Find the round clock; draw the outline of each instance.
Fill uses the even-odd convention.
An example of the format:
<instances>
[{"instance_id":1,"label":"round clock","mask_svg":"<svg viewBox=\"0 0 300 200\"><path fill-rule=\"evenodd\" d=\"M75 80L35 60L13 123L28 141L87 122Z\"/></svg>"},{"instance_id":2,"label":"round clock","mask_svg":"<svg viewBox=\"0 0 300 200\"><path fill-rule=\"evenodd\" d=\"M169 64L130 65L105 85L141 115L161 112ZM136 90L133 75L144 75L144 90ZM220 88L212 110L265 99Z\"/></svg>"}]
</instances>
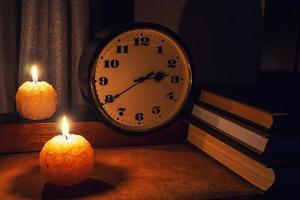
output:
<instances>
[{"instance_id":1,"label":"round clock","mask_svg":"<svg viewBox=\"0 0 300 200\"><path fill-rule=\"evenodd\" d=\"M79 78L81 91L84 97L102 120L110 126L124 133L131 135L144 135L154 131L167 125L177 116L184 111L189 98L192 84L192 76L191 59L187 49L184 44L175 33L168 29L159 25L150 23L133 23L133 24L110 29L105 29L98 33L96 40L86 47L81 58L79 66Z\"/></svg>"}]
</instances>

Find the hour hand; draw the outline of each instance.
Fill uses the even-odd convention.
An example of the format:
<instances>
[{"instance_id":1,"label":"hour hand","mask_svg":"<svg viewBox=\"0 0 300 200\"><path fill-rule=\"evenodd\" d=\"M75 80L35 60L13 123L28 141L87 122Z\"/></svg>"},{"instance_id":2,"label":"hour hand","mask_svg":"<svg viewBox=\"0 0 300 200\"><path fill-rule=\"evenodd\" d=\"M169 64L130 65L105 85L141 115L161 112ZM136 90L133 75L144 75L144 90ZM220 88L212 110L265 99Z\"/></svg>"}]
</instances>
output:
<instances>
[{"instance_id":1,"label":"hour hand","mask_svg":"<svg viewBox=\"0 0 300 200\"><path fill-rule=\"evenodd\" d=\"M134 79L134 83L141 83L145 81L146 80L151 79L152 76L156 74L152 71L153 72L148 73L146 76L142 76L138 78Z\"/></svg>"},{"instance_id":2,"label":"hour hand","mask_svg":"<svg viewBox=\"0 0 300 200\"><path fill-rule=\"evenodd\" d=\"M151 72L145 76L139 77L141 78L134 79L134 82L137 83L141 83L145 81L146 80L154 79L154 80L158 82L163 80L166 76L170 76L163 71L159 71L155 73L153 71Z\"/></svg>"}]
</instances>

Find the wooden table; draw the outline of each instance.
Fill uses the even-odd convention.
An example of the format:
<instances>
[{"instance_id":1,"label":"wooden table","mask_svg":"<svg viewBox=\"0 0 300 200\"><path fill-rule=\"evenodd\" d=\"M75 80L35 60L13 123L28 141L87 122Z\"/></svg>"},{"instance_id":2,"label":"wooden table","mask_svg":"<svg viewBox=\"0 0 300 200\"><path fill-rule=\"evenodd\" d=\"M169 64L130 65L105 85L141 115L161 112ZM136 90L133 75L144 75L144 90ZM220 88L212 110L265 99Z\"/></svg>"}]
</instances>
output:
<instances>
[{"instance_id":1,"label":"wooden table","mask_svg":"<svg viewBox=\"0 0 300 200\"><path fill-rule=\"evenodd\" d=\"M209 157L189 144L173 144L171 145L159 145L127 147L99 148L95 150L95 162L93 174L89 179L81 184L71 187L57 187L46 183L39 170L37 152L31 153L6 154L0 156L0 199L8 200L13 199L107 199L131 199L135 200L158 199L221 199L225 198L232 199L255 199L260 197L260 191L255 188Z\"/></svg>"}]
</instances>

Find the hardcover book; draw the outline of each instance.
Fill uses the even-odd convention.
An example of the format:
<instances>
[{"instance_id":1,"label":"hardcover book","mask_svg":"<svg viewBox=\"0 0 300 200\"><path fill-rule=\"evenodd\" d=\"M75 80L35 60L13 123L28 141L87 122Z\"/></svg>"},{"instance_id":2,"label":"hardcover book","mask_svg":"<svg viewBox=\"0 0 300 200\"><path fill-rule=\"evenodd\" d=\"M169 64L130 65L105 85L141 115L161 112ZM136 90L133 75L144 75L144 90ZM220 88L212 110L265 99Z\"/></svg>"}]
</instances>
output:
<instances>
[{"instance_id":1,"label":"hardcover book","mask_svg":"<svg viewBox=\"0 0 300 200\"><path fill-rule=\"evenodd\" d=\"M201 88L201 92L198 98L199 101L206 103L215 107L249 121L250 123L254 123L262 129L266 129L272 132L279 132L282 130L300 130L300 119L299 115L300 105L300 94L293 89L295 85L281 83L279 79L277 83L268 83L257 85L206 85Z\"/></svg>"},{"instance_id":2,"label":"hardcover book","mask_svg":"<svg viewBox=\"0 0 300 200\"><path fill-rule=\"evenodd\" d=\"M219 131L219 134L223 134L229 137L243 145L260 154L300 154L300 138L298 132L293 130L287 131L282 130L276 134L265 130L264 131L248 124L241 120L237 120L237 119L211 106L199 102L194 105L192 112L192 115L203 122L215 129Z\"/></svg>"},{"instance_id":3,"label":"hardcover book","mask_svg":"<svg viewBox=\"0 0 300 200\"><path fill-rule=\"evenodd\" d=\"M267 167L256 160L252 158L223 141L214 136L213 130L203 124L199 126L191 123L190 122L188 130L188 141L231 170L249 182L263 191L266 192L290 191L292 192L300 190L298 186L300 182L299 178L300 168L298 165L292 166L288 166Z\"/></svg>"}]
</instances>

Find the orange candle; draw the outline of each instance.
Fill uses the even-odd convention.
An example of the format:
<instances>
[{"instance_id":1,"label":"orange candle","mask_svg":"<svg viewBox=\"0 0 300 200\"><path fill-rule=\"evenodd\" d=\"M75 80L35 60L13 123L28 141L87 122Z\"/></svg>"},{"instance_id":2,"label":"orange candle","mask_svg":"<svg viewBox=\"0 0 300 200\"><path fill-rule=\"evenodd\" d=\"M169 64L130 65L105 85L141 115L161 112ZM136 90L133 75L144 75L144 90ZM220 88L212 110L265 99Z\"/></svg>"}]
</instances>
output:
<instances>
[{"instance_id":1,"label":"orange candle","mask_svg":"<svg viewBox=\"0 0 300 200\"><path fill-rule=\"evenodd\" d=\"M70 134L67 119L64 115L62 122L62 135L58 135L49 140L44 146L40 154L39 158L40 168L43 175L50 183L57 185L71 185L76 184L84 180L91 174L94 160L94 155L92 147L86 139L80 135Z\"/></svg>"},{"instance_id":2,"label":"orange candle","mask_svg":"<svg viewBox=\"0 0 300 200\"><path fill-rule=\"evenodd\" d=\"M38 74L36 66L34 65L31 70L32 76L33 81L28 81L22 84L18 89L16 96L16 106L18 111L21 116L28 119L37 120L45 119L51 117L55 113L57 104L57 94L53 87L48 83L44 81L38 81Z\"/></svg>"}]
</instances>

